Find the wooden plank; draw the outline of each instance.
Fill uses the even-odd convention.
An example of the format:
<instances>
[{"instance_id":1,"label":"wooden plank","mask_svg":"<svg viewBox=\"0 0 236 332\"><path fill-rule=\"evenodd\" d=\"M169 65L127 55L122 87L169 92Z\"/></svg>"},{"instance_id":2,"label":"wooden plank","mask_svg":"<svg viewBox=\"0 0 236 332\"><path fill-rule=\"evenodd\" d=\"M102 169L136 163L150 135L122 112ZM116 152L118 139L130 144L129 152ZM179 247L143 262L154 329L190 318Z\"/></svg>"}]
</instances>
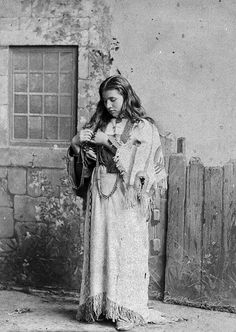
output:
<instances>
[{"instance_id":1,"label":"wooden plank","mask_svg":"<svg viewBox=\"0 0 236 332\"><path fill-rule=\"evenodd\" d=\"M181 153L186 154L186 138L184 137L179 137L177 140L177 153Z\"/></svg>"},{"instance_id":2,"label":"wooden plank","mask_svg":"<svg viewBox=\"0 0 236 332\"><path fill-rule=\"evenodd\" d=\"M201 302L201 268L202 246L202 230L203 208L204 171L204 167L199 159L192 159L187 169L186 194L185 214L184 237L184 258L185 263L183 267L185 272L185 275L182 281L187 291L184 295L191 301Z\"/></svg>"},{"instance_id":3,"label":"wooden plank","mask_svg":"<svg viewBox=\"0 0 236 332\"><path fill-rule=\"evenodd\" d=\"M224 300L225 304L231 305L236 307L236 265L235 261L236 253L236 248L235 244L236 240L236 163L230 162L225 165L223 169L224 173L223 182L223 241L222 245L223 249L223 260L222 277L223 281L222 284L221 295Z\"/></svg>"},{"instance_id":4,"label":"wooden plank","mask_svg":"<svg viewBox=\"0 0 236 332\"><path fill-rule=\"evenodd\" d=\"M221 167L205 167L205 192L204 217L203 240L203 245L205 250L210 249L216 243L221 247L222 227L222 205L223 175L223 171Z\"/></svg>"},{"instance_id":5,"label":"wooden plank","mask_svg":"<svg viewBox=\"0 0 236 332\"><path fill-rule=\"evenodd\" d=\"M202 288L201 292L203 301L207 301L209 303L214 303L218 298L217 294L219 291L220 283L222 272L222 241L223 237L222 228L222 206L223 176L223 169L220 167L205 167L205 181L204 188L205 192L204 203L204 212L203 235L203 245L202 268Z\"/></svg>"},{"instance_id":6,"label":"wooden plank","mask_svg":"<svg viewBox=\"0 0 236 332\"><path fill-rule=\"evenodd\" d=\"M150 246L149 266L150 274L150 279L149 294L150 298L155 299L163 299L164 291L165 262L165 250L166 228L166 221L167 223L166 212L167 200L160 197L160 193L157 193L154 199L154 209L151 221L149 224Z\"/></svg>"},{"instance_id":7,"label":"wooden plank","mask_svg":"<svg viewBox=\"0 0 236 332\"><path fill-rule=\"evenodd\" d=\"M155 232L153 236L154 236L150 244L150 255L149 259L150 275L150 283L149 292L150 298L157 299L163 299L164 294L165 280L165 274L166 252L166 239L167 217L167 199L161 198L160 201L160 221L153 227Z\"/></svg>"},{"instance_id":8,"label":"wooden plank","mask_svg":"<svg viewBox=\"0 0 236 332\"><path fill-rule=\"evenodd\" d=\"M159 226L158 231L161 241L160 255L164 256L166 255L166 240L167 222L167 200L166 198L162 198L160 201L160 224L157 226Z\"/></svg>"},{"instance_id":9,"label":"wooden plank","mask_svg":"<svg viewBox=\"0 0 236 332\"><path fill-rule=\"evenodd\" d=\"M203 203L204 195L203 197L204 183L204 167L200 160L194 159L190 161L190 165L187 167L186 204L185 227L185 243L184 247L187 252L191 255L201 258L201 237L202 229L203 207Z\"/></svg>"},{"instance_id":10,"label":"wooden plank","mask_svg":"<svg viewBox=\"0 0 236 332\"><path fill-rule=\"evenodd\" d=\"M232 245L232 233L236 219L236 164L232 162L225 164L224 168L223 189L223 213L224 211L223 218L223 244L226 257L227 256Z\"/></svg>"},{"instance_id":11,"label":"wooden plank","mask_svg":"<svg viewBox=\"0 0 236 332\"><path fill-rule=\"evenodd\" d=\"M183 251L184 227L185 190L186 180L186 160L184 154L175 154L170 156L168 194L168 216L167 237L166 256L167 260L165 282L165 300L169 297L175 297L180 295L182 273Z\"/></svg>"},{"instance_id":12,"label":"wooden plank","mask_svg":"<svg viewBox=\"0 0 236 332\"><path fill-rule=\"evenodd\" d=\"M164 136L160 136L162 147L164 158L164 162L166 171L168 172L169 166L169 159L171 154L176 153L176 138L173 134L169 133L168 133Z\"/></svg>"}]
</instances>

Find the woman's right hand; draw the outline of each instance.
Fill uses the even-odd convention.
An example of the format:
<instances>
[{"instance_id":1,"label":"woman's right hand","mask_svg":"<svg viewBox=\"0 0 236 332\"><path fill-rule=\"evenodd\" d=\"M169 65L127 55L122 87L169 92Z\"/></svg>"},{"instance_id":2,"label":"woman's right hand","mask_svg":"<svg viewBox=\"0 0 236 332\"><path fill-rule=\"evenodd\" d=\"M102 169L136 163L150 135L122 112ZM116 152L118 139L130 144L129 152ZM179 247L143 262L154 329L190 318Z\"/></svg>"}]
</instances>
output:
<instances>
[{"instance_id":1,"label":"woman's right hand","mask_svg":"<svg viewBox=\"0 0 236 332\"><path fill-rule=\"evenodd\" d=\"M79 142L82 143L88 141L90 141L93 136L93 131L90 129L82 129L79 133Z\"/></svg>"},{"instance_id":2,"label":"woman's right hand","mask_svg":"<svg viewBox=\"0 0 236 332\"><path fill-rule=\"evenodd\" d=\"M79 145L84 142L89 141L90 141L93 135L93 131L90 129L82 129L80 132L75 135L72 139L72 145Z\"/></svg>"},{"instance_id":3,"label":"woman's right hand","mask_svg":"<svg viewBox=\"0 0 236 332\"><path fill-rule=\"evenodd\" d=\"M80 144L86 142L86 141L90 141L93 135L93 131L90 129L82 129L81 131L72 138L71 145L76 154L76 152Z\"/></svg>"}]
</instances>

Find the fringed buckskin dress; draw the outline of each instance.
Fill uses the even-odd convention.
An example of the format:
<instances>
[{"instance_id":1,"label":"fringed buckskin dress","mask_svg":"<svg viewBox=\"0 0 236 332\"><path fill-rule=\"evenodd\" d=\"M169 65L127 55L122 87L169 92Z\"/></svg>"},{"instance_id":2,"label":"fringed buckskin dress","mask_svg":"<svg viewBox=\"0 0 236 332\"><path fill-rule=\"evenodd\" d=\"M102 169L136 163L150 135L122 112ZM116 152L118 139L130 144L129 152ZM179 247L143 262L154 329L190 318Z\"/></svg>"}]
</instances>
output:
<instances>
[{"instance_id":1,"label":"fringed buckskin dress","mask_svg":"<svg viewBox=\"0 0 236 332\"><path fill-rule=\"evenodd\" d=\"M148 236L148 216L151 204L151 194L166 178L160 140L157 128L145 119L135 124L131 124L126 118L117 124L114 118L114 122L110 122L105 130L115 148L113 152L105 148L99 147L97 156L98 162L93 174L87 198L87 205L84 235L84 256L82 280L80 298L80 303L77 314L77 320L92 322L96 320L102 315L113 321L120 319L127 319L137 325L143 325L150 320L148 306L148 285L149 281L148 260L149 245Z\"/></svg>"}]
</instances>

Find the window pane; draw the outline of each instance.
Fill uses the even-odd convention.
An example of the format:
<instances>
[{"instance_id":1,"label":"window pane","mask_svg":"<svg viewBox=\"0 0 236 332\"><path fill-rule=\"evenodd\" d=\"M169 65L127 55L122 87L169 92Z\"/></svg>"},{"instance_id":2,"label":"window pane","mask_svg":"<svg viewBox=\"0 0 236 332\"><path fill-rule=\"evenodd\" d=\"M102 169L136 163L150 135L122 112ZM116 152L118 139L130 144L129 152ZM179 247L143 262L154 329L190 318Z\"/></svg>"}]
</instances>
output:
<instances>
[{"instance_id":1,"label":"window pane","mask_svg":"<svg viewBox=\"0 0 236 332\"><path fill-rule=\"evenodd\" d=\"M72 88L71 79L71 74L60 74L60 92L65 93L71 93Z\"/></svg>"},{"instance_id":2,"label":"window pane","mask_svg":"<svg viewBox=\"0 0 236 332\"><path fill-rule=\"evenodd\" d=\"M29 122L29 137L33 139L41 139L42 137L42 122L41 117L30 117Z\"/></svg>"},{"instance_id":3,"label":"window pane","mask_svg":"<svg viewBox=\"0 0 236 332\"><path fill-rule=\"evenodd\" d=\"M71 119L69 118L61 118L59 119L60 123L60 136L59 138L63 140L70 140L71 138Z\"/></svg>"},{"instance_id":4,"label":"window pane","mask_svg":"<svg viewBox=\"0 0 236 332\"><path fill-rule=\"evenodd\" d=\"M76 72L73 70L77 60L74 50L77 47L59 46L50 47L42 46L29 46L19 47L13 46L11 49L12 56L11 69L11 80L13 81L11 94L13 100L11 122L11 139L16 141L28 143L31 139L33 143L40 142L53 143L58 141L63 142L68 142L73 134L73 130L75 101L75 87L74 82L76 78Z\"/></svg>"},{"instance_id":5,"label":"window pane","mask_svg":"<svg viewBox=\"0 0 236 332\"><path fill-rule=\"evenodd\" d=\"M72 71L72 54L68 52L64 52L60 53L60 71Z\"/></svg>"},{"instance_id":6,"label":"window pane","mask_svg":"<svg viewBox=\"0 0 236 332\"><path fill-rule=\"evenodd\" d=\"M27 60L28 56L26 52L26 54L22 53L18 52L20 53L15 53L13 56L13 69L16 70L27 70L28 66L28 62Z\"/></svg>"},{"instance_id":7,"label":"window pane","mask_svg":"<svg viewBox=\"0 0 236 332\"><path fill-rule=\"evenodd\" d=\"M18 138L23 139L27 138L27 117L25 116L15 116L14 119L14 138Z\"/></svg>"},{"instance_id":8,"label":"window pane","mask_svg":"<svg viewBox=\"0 0 236 332\"><path fill-rule=\"evenodd\" d=\"M71 115L72 111L72 107L71 96L61 96L60 99L60 114L64 114Z\"/></svg>"},{"instance_id":9,"label":"window pane","mask_svg":"<svg viewBox=\"0 0 236 332\"><path fill-rule=\"evenodd\" d=\"M30 70L42 70L43 68L43 57L42 53L30 53Z\"/></svg>"},{"instance_id":10,"label":"window pane","mask_svg":"<svg viewBox=\"0 0 236 332\"><path fill-rule=\"evenodd\" d=\"M31 95L30 98L30 113L42 113L42 96L35 95Z\"/></svg>"},{"instance_id":11,"label":"window pane","mask_svg":"<svg viewBox=\"0 0 236 332\"><path fill-rule=\"evenodd\" d=\"M15 92L27 92L27 74L15 74L14 76L15 80L15 84L14 89Z\"/></svg>"},{"instance_id":12,"label":"window pane","mask_svg":"<svg viewBox=\"0 0 236 332\"><path fill-rule=\"evenodd\" d=\"M58 122L56 117L45 117L44 124L44 133L45 139L57 139L58 126Z\"/></svg>"},{"instance_id":13,"label":"window pane","mask_svg":"<svg viewBox=\"0 0 236 332\"><path fill-rule=\"evenodd\" d=\"M59 54L57 53L46 53L45 56L45 68L44 66L45 71L57 71L58 69L58 60Z\"/></svg>"},{"instance_id":14,"label":"window pane","mask_svg":"<svg viewBox=\"0 0 236 332\"><path fill-rule=\"evenodd\" d=\"M47 114L57 114L58 112L58 97L56 96L45 96L45 104L44 113Z\"/></svg>"},{"instance_id":15,"label":"window pane","mask_svg":"<svg viewBox=\"0 0 236 332\"><path fill-rule=\"evenodd\" d=\"M30 76L30 92L42 92L43 88L43 78L42 74L36 73L38 74L34 73L36 74L31 73Z\"/></svg>"},{"instance_id":16,"label":"window pane","mask_svg":"<svg viewBox=\"0 0 236 332\"><path fill-rule=\"evenodd\" d=\"M14 95L14 113L27 113L27 95Z\"/></svg>"},{"instance_id":17,"label":"window pane","mask_svg":"<svg viewBox=\"0 0 236 332\"><path fill-rule=\"evenodd\" d=\"M56 92L54 93L58 92L58 75L56 74L45 74L45 86L44 88L45 92Z\"/></svg>"}]
</instances>

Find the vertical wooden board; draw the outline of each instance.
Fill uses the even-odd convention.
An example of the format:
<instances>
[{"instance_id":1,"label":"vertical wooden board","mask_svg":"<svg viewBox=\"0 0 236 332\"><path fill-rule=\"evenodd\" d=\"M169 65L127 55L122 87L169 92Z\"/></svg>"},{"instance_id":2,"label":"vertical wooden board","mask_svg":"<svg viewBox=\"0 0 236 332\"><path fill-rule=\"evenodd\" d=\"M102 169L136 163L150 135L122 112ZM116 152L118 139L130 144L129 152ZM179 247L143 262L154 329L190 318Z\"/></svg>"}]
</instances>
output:
<instances>
[{"instance_id":1,"label":"vertical wooden board","mask_svg":"<svg viewBox=\"0 0 236 332\"><path fill-rule=\"evenodd\" d=\"M183 264L184 276L182 280L186 290L185 295L188 299L188 300L200 302L201 298L201 266L202 244L202 229L203 207L204 172L204 167L200 161L201 160L193 159L187 169L186 193L185 214L184 237L184 260Z\"/></svg>"},{"instance_id":2,"label":"vertical wooden board","mask_svg":"<svg viewBox=\"0 0 236 332\"><path fill-rule=\"evenodd\" d=\"M162 300L164 295L165 279L165 274L166 254L166 241L167 221L167 199L165 198L161 198L160 205L160 222L158 225L158 232L160 240L160 252L158 257L158 261L160 280L160 284L162 292Z\"/></svg>"},{"instance_id":3,"label":"vertical wooden board","mask_svg":"<svg viewBox=\"0 0 236 332\"><path fill-rule=\"evenodd\" d=\"M222 229L222 194L223 186L222 188L223 182L223 171L221 167L205 167L205 193L204 216L203 239L204 250L208 250L215 244L221 245Z\"/></svg>"},{"instance_id":4,"label":"vertical wooden board","mask_svg":"<svg viewBox=\"0 0 236 332\"><path fill-rule=\"evenodd\" d=\"M166 239L167 221L167 199L165 198L161 198L160 203L160 218L159 231L161 242L160 254L164 256L166 255Z\"/></svg>"},{"instance_id":5,"label":"vertical wooden board","mask_svg":"<svg viewBox=\"0 0 236 332\"><path fill-rule=\"evenodd\" d=\"M184 219L186 174L186 163L185 156L181 154L170 155L168 194L168 216L167 235L166 258L165 292L165 299L181 296L182 288L181 280L182 278L183 246L184 224Z\"/></svg>"},{"instance_id":6,"label":"vertical wooden board","mask_svg":"<svg viewBox=\"0 0 236 332\"><path fill-rule=\"evenodd\" d=\"M163 299L164 291L165 262L165 248L166 226L166 210L167 200L160 197L160 193L158 193L154 200L154 209L160 213L153 213L151 222L149 224L150 248L149 265L150 277L149 290L149 294L150 298L155 299Z\"/></svg>"},{"instance_id":7,"label":"vertical wooden board","mask_svg":"<svg viewBox=\"0 0 236 332\"><path fill-rule=\"evenodd\" d=\"M177 140L177 153L181 153L186 154L186 138L184 137L179 137Z\"/></svg>"},{"instance_id":8,"label":"vertical wooden board","mask_svg":"<svg viewBox=\"0 0 236 332\"><path fill-rule=\"evenodd\" d=\"M223 240L222 244L223 250L223 257L222 280L223 278L222 287L222 296L225 300L224 301L225 304L236 306L236 244L235 246L236 240L236 163L230 162L224 166L223 187Z\"/></svg>"},{"instance_id":9,"label":"vertical wooden board","mask_svg":"<svg viewBox=\"0 0 236 332\"><path fill-rule=\"evenodd\" d=\"M223 189L223 235L224 233L223 241L224 251L227 256L232 245L232 237L234 229L236 216L236 164L231 162L224 166Z\"/></svg>"},{"instance_id":10,"label":"vertical wooden board","mask_svg":"<svg viewBox=\"0 0 236 332\"><path fill-rule=\"evenodd\" d=\"M150 280L152 297L158 298L159 299L163 299L164 294L165 278L165 265L166 259L165 255L166 251L166 239L167 207L167 199L160 199L160 220L155 227L156 234L155 232L152 246L153 245L154 249L158 250L156 256L152 256L149 261L150 271L151 276Z\"/></svg>"},{"instance_id":11,"label":"vertical wooden board","mask_svg":"<svg viewBox=\"0 0 236 332\"><path fill-rule=\"evenodd\" d=\"M202 224L203 213L204 185L204 167L200 160L192 160L190 164L187 169L186 194L186 198L185 233L185 242L184 247L186 251L190 255L201 258L201 253Z\"/></svg>"},{"instance_id":12,"label":"vertical wooden board","mask_svg":"<svg viewBox=\"0 0 236 332\"><path fill-rule=\"evenodd\" d=\"M222 240L223 236L222 231L222 202L223 180L223 171L221 167L205 167L204 202L204 212L203 235L203 244L202 267L202 295L203 301L207 301L209 303L214 303L219 300L218 294L221 283L222 267Z\"/></svg>"},{"instance_id":13,"label":"vertical wooden board","mask_svg":"<svg viewBox=\"0 0 236 332\"><path fill-rule=\"evenodd\" d=\"M164 136L160 136L161 140L162 147L164 158L165 167L167 172L168 172L169 166L169 159L171 154L176 153L176 137L172 134L168 133L170 134L168 134Z\"/></svg>"}]
</instances>

